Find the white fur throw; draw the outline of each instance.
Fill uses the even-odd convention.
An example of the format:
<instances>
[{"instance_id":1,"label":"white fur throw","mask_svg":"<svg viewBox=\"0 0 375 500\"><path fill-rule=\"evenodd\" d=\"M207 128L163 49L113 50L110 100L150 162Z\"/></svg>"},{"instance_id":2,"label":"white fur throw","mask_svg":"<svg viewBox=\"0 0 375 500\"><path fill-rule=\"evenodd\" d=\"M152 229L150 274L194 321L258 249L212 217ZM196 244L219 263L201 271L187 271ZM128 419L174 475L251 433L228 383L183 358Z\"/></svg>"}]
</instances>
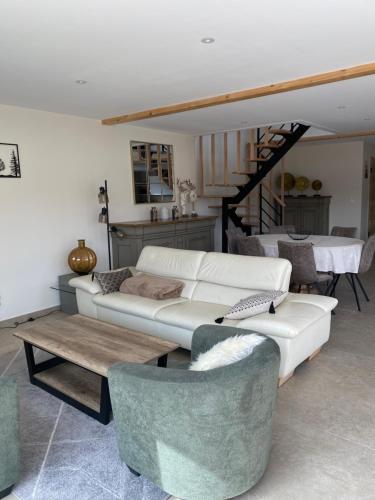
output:
<instances>
[{"instance_id":1,"label":"white fur throw","mask_svg":"<svg viewBox=\"0 0 375 500\"><path fill-rule=\"evenodd\" d=\"M241 360L251 354L254 348L265 340L265 337L254 334L248 335L240 335L228 338L218 343L206 352L199 355L196 361L192 362L189 368L190 370L199 371L208 370L228 365Z\"/></svg>"}]
</instances>

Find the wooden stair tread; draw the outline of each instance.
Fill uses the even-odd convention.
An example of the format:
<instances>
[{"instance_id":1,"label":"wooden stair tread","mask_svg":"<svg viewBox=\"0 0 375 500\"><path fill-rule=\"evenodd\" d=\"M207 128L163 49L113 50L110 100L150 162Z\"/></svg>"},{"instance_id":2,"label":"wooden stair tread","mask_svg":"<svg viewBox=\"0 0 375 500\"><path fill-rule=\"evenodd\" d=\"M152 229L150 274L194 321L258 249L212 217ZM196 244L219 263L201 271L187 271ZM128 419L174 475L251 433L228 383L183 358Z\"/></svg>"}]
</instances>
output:
<instances>
[{"instance_id":1,"label":"wooden stair tread","mask_svg":"<svg viewBox=\"0 0 375 500\"><path fill-rule=\"evenodd\" d=\"M282 136L286 135L290 135L293 133L289 130L285 129L271 128L273 129L269 129L270 134L278 135L282 135Z\"/></svg>"},{"instance_id":2,"label":"wooden stair tread","mask_svg":"<svg viewBox=\"0 0 375 500\"><path fill-rule=\"evenodd\" d=\"M244 171L246 172L233 171L232 174L239 175L254 175L254 172L248 172Z\"/></svg>"},{"instance_id":3,"label":"wooden stair tread","mask_svg":"<svg viewBox=\"0 0 375 500\"><path fill-rule=\"evenodd\" d=\"M247 162L266 162L270 159L269 158L257 157L253 159L246 159Z\"/></svg>"},{"instance_id":4,"label":"wooden stair tread","mask_svg":"<svg viewBox=\"0 0 375 500\"><path fill-rule=\"evenodd\" d=\"M255 146L259 148L264 148L264 149L268 148L269 149L273 149L281 147L284 143L285 142L281 142L279 143L274 141L270 141L267 143L256 143Z\"/></svg>"}]
</instances>

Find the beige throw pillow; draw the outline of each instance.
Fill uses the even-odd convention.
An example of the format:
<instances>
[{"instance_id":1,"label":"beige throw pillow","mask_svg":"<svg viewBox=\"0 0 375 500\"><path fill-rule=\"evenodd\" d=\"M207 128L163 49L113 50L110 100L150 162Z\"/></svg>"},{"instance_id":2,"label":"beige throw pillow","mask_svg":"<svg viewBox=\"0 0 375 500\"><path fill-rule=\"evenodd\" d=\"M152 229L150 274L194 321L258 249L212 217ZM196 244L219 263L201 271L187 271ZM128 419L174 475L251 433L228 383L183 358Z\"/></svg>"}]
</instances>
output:
<instances>
[{"instance_id":1,"label":"beige throw pillow","mask_svg":"<svg viewBox=\"0 0 375 500\"><path fill-rule=\"evenodd\" d=\"M180 281L168 278L163 278L144 273L139 273L137 275L127 279L120 286L120 292L144 297L156 300L162 300L180 297L182 291L184 287L184 283Z\"/></svg>"}]
</instances>

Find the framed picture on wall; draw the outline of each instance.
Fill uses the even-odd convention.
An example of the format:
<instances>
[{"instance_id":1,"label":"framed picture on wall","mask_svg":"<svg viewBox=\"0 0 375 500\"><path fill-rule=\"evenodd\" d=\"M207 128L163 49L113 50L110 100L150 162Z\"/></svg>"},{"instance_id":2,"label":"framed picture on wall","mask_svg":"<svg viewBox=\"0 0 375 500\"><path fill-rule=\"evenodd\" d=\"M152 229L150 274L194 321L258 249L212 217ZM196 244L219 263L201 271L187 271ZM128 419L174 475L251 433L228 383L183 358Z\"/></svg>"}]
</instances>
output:
<instances>
[{"instance_id":1,"label":"framed picture on wall","mask_svg":"<svg viewBox=\"0 0 375 500\"><path fill-rule=\"evenodd\" d=\"M0 143L0 177L11 178L21 178L21 173L19 155L18 144Z\"/></svg>"}]
</instances>

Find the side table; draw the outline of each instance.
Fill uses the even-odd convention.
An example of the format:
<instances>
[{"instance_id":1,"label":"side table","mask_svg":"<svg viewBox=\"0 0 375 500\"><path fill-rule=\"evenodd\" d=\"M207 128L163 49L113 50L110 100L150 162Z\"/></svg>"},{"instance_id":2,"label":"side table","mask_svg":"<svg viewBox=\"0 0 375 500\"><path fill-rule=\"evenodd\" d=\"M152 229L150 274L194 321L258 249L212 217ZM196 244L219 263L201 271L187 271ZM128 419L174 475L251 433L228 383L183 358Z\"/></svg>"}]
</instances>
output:
<instances>
[{"instance_id":1,"label":"side table","mask_svg":"<svg viewBox=\"0 0 375 500\"><path fill-rule=\"evenodd\" d=\"M75 273L71 273L67 274L58 276L58 287L51 287L52 289L60 291L59 292L61 307L61 311L71 315L78 313L78 309L77 305L75 288L71 287L68 280L79 275Z\"/></svg>"}]
</instances>

